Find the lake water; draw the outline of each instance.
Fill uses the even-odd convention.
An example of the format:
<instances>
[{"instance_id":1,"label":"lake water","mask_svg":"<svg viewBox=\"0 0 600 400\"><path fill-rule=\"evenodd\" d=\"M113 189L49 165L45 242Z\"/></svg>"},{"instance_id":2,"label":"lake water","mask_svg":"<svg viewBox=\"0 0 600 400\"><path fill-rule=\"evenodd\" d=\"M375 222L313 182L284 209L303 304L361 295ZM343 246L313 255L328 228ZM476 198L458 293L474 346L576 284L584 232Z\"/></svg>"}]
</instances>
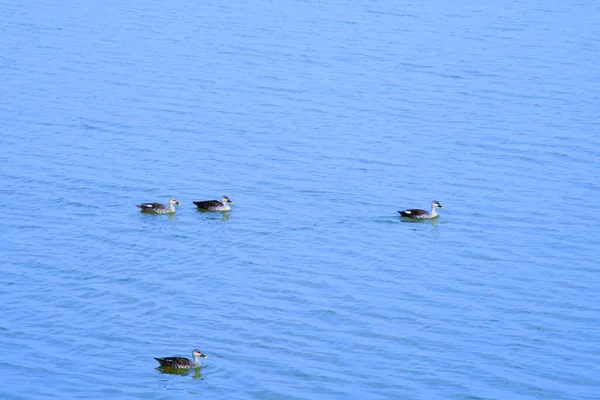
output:
<instances>
[{"instance_id":1,"label":"lake water","mask_svg":"<svg viewBox=\"0 0 600 400\"><path fill-rule=\"evenodd\" d=\"M1 222L0 263L0 399L74 399L600 399L600 244L598 208L600 193L600 74L600 8L592 2L492 1L427 2L353 1L144 2L91 1L37 2L5 0L0 3L0 77L0 189L5 209ZM189 356L195 347L209 355L201 370L184 375L161 373L153 357ZM433 199L446 206L437 221L403 222L396 211L405 208L427 208ZM183 203L174 216L143 215L134 205L144 202L167 202L173 196ZM225 193L236 203L229 213L198 213L191 201L218 198Z\"/></svg>"}]
</instances>

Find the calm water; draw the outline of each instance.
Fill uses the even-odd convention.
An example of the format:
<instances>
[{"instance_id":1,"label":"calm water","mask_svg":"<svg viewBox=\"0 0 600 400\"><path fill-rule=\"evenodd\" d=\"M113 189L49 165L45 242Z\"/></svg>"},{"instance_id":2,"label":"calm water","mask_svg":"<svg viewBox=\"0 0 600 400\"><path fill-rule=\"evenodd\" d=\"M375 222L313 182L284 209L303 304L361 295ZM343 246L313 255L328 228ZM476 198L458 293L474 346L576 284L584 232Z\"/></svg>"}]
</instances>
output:
<instances>
[{"instance_id":1,"label":"calm water","mask_svg":"<svg viewBox=\"0 0 600 400\"><path fill-rule=\"evenodd\" d=\"M5 207L1 225L0 313L1 399L61 398L228 399L593 399L600 398L600 277L599 198L600 10L593 2L470 2L312 1L186 2L104 1L26 2L7 0L0 3L0 79L0 191ZM196 346L210 356L199 374L161 374L152 356L188 356ZM446 206L437 222L401 222L396 209L427 206L434 198ZM173 217L142 215L134 206L141 202L166 201L172 196L184 203ZM216 198L227 193L236 203L229 213L199 213L191 201Z\"/></svg>"}]
</instances>

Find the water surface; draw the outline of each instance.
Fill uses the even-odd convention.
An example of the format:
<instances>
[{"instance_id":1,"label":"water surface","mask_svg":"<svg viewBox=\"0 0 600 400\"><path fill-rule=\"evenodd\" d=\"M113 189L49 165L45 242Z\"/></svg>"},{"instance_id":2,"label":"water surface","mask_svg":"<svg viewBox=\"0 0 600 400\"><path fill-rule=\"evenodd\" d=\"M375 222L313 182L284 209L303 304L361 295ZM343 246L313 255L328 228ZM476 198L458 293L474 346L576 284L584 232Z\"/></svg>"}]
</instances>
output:
<instances>
[{"instance_id":1,"label":"water surface","mask_svg":"<svg viewBox=\"0 0 600 400\"><path fill-rule=\"evenodd\" d=\"M56 398L385 399L596 399L600 390L598 227L597 209L600 147L598 112L599 9L584 3L486 2L433 3L257 1L223 4L122 2L25 3L7 0L0 3L2 98L0 102L0 188L6 211L1 223L0 397L7 399ZM194 347L210 355L203 370L181 375L161 373L152 356L190 356ZM426 208L435 199L446 206L437 221L402 222L395 211L404 208ZM141 215L134 204L167 200L172 196L183 203L174 216ZM229 213L198 213L191 201L217 198L225 193L237 203Z\"/></svg>"}]
</instances>

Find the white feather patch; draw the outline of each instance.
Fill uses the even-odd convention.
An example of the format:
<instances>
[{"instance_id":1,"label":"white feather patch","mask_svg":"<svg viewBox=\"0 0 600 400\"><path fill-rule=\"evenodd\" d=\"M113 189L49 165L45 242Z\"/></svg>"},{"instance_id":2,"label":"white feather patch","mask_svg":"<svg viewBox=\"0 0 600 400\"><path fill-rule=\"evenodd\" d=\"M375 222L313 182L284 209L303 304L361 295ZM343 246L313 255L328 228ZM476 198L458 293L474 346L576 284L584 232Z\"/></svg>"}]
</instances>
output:
<instances>
[{"instance_id":1,"label":"white feather patch","mask_svg":"<svg viewBox=\"0 0 600 400\"><path fill-rule=\"evenodd\" d=\"M407 210L405 211L404 212L404 213L409 214L411 214L411 211Z\"/></svg>"}]
</instances>

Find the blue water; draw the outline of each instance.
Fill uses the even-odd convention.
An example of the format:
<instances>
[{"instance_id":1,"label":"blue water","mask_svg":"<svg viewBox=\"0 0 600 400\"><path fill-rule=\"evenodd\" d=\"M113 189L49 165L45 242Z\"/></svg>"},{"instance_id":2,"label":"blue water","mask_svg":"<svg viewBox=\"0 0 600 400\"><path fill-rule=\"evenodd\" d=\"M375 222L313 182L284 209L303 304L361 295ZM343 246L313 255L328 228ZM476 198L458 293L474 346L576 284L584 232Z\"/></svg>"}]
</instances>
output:
<instances>
[{"instance_id":1,"label":"blue water","mask_svg":"<svg viewBox=\"0 0 600 400\"><path fill-rule=\"evenodd\" d=\"M5 0L0 3L0 192L5 208L0 224L0 399L119 399L600 399L600 249L598 205L600 194L600 74L600 8L592 2L408 2L374 1L120 2L25 2ZM188 356L197 347L209 356L201 370L182 375L160 372L153 357ZM437 221L403 222L395 211L405 208L427 208L433 199L446 206ZM134 204L167 201L172 196L184 203L173 216L142 215ZM217 198L225 193L236 203L229 213L198 213L191 201Z\"/></svg>"}]
</instances>

